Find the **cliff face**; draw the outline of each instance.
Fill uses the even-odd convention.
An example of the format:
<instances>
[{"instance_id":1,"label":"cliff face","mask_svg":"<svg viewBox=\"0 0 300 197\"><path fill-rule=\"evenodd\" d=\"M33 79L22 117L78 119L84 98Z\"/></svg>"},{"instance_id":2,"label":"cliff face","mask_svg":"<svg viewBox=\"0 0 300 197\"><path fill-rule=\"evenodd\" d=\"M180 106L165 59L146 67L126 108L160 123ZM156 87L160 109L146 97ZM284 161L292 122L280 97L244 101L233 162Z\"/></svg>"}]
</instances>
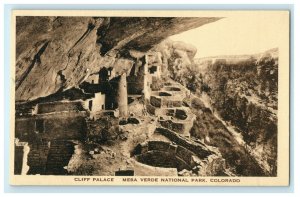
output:
<instances>
[{"instance_id":1,"label":"cliff face","mask_svg":"<svg viewBox=\"0 0 300 197\"><path fill-rule=\"evenodd\" d=\"M202 79L199 75L200 85L207 88L201 90L210 96L212 107L217 110L220 115L224 120L229 122L233 125L240 131L247 146L265 170L267 174L275 176L277 169L277 118L278 84L278 58L277 53L272 54L267 52L258 56L254 56L248 59L236 62L236 63L228 61L224 62L215 61L212 65L202 71Z\"/></svg>"},{"instance_id":2,"label":"cliff face","mask_svg":"<svg viewBox=\"0 0 300 197\"><path fill-rule=\"evenodd\" d=\"M47 96L60 90L67 89L78 84L90 73L96 70L96 65L100 65L103 60L97 52L99 48L96 43L97 36L96 32L98 27L104 22L100 19L84 18L72 18L28 17L17 18L16 71L16 100L19 101L33 100L37 98Z\"/></svg>"},{"instance_id":3,"label":"cliff face","mask_svg":"<svg viewBox=\"0 0 300 197\"><path fill-rule=\"evenodd\" d=\"M176 73L176 76L181 76L185 71L187 66L190 66L192 63L195 55L197 51L196 47L190 44L185 43L180 41L174 41L167 39L162 42L154 47L152 50L160 53L162 58L163 64L165 68L163 70L167 71L169 75L174 76L174 73Z\"/></svg>"},{"instance_id":4,"label":"cliff face","mask_svg":"<svg viewBox=\"0 0 300 197\"><path fill-rule=\"evenodd\" d=\"M264 53L245 56L229 56L205 58L200 60L191 60L192 64L183 64L181 71L171 70L170 75L173 79L181 83L197 95L204 98L206 104L213 112L213 114L217 114L225 121L234 127L234 128L241 136L239 144L230 140L230 144L235 144L235 150L240 145L244 146L239 150L239 156L233 156L241 161L241 166L249 162L247 160L243 161L244 154L250 154L266 175L276 176L277 170L277 165L276 161L277 155L277 113L278 79L278 49L273 49ZM195 129L191 131L196 137L205 138L205 135L196 133L200 130L210 136L210 142L213 143L214 138L210 131L219 129L214 126L218 124L202 124L211 120L204 120L205 116L200 116L199 121L194 125ZM252 170L246 172L248 168L240 167L237 174L250 175ZM226 132L227 128L221 128ZM230 149L232 154L235 152ZM227 152L223 152L225 156ZM226 147L225 145L219 147Z\"/></svg>"},{"instance_id":5,"label":"cliff face","mask_svg":"<svg viewBox=\"0 0 300 197\"><path fill-rule=\"evenodd\" d=\"M16 74L15 79L16 87L16 101L25 102L50 95L60 91L66 90L79 85L91 74L99 71L101 67L112 67L120 71L119 75L127 69L132 67L133 62L129 50L147 51L167 37L171 35L176 34L217 20L220 18L146 18L134 17L136 18L125 17L121 18L117 17L106 18L88 17L28 17L17 17L16 26Z\"/></svg>"}]
</instances>

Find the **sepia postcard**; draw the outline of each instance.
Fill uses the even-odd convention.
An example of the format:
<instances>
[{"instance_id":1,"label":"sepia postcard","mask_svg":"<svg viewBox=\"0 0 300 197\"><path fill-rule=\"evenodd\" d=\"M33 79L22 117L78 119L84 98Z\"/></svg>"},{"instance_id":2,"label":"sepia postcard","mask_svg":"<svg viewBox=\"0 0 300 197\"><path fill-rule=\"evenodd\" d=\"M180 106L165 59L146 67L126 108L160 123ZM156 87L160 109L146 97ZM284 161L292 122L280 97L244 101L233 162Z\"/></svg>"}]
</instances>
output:
<instances>
[{"instance_id":1,"label":"sepia postcard","mask_svg":"<svg viewBox=\"0 0 300 197\"><path fill-rule=\"evenodd\" d=\"M165 186L169 185L186 186L289 186L289 100L290 10L211 10L185 11L75 10L14 10L12 14L11 39L10 166L10 185L149 185Z\"/></svg>"}]
</instances>

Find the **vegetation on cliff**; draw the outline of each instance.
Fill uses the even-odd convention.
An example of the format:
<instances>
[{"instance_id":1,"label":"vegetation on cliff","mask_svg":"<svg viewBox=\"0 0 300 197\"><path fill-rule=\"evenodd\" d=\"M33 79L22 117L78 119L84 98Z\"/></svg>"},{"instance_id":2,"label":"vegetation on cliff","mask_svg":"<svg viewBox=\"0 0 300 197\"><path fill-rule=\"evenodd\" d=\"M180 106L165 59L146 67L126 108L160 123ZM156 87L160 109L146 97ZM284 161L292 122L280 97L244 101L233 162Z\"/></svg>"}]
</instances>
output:
<instances>
[{"instance_id":1,"label":"vegetation on cliff","mask_svg":"<svg viewBox=\"0 0 300 197\"><path fill-rule=\"evenodd\" d=\"M277 105L278 83L278 63L277 50L274 49L265 53L241 58L236 57L216 58L201 60L196 60L186 66L179 72L173 69L170 74L173 79L179 82L198 95L208 95L209 99L209 103L215 111L225 121L232 125L241 133L247 148L258 161L267 175L276 176L277 170ZM200 130L209 132L216 128L208 128L204 129L202 122L206 120L196 121L201 125L195 125ZM208 117L207 113L204 117ZM191 132L195 132L197 129Z\"/></svg>"}]
</instances>

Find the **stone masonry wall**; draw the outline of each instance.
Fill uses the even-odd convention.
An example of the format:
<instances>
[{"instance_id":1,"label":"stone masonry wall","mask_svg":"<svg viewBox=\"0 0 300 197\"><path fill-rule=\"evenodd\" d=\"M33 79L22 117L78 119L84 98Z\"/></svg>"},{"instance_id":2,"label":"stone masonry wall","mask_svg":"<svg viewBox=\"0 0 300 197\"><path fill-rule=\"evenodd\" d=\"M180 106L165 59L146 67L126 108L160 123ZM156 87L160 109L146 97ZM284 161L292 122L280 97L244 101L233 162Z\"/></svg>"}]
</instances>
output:
<instances>
[{"instance_id":1,"label":"stone masonry wall","mask_svg":"<svg viewBox=\"0 0 300 197\"><path fill-rule=\"evenodd\" d=\"M39 114L55 112L68 111L84 111L84 109L82 106L82 102L80 101L77 101L73 102L60 102L46 103L42 103L38 104L37 111Z\"/></svg>"},{"instance_id":2,"label":"stone masonry wall","mask_svg":"<svg viewBox=\"0 0 300 197\"><path fill-rule=\"evenodd\" d=\"M72 155L74 152L74 144L71 142L66 141L62 141L58 140L60 141L52 141L51 144L50 149L48 153L47 161L46 165L45 174L54 175L62 175L67 174L67 170L63 168L68 165L70 158L71 160Z\"/></svg>"},{"instance_id":3,"label":"stone masonry wall","mask_svg":"<svg viewBox=\"0 0 300 197\"><path fill-rule=\"evenodd\" d=\"M27 165L29 166L29 170L27 174L31 174L52 175L63 175L68 173L63 167L67 166L71 157L74 152L74 145L72 142L61 140L54 140L52 141L42 141L29 144L30 150L28 156Z\"/></svg>"},{"instance_id":4,"label":"stone masonry wall","mask_svg":"<svg viewBox=\"0 0 300 197\"><path fill-rule=\"evenodd\" d=\"M155 130L168 138L175 143L184 147L193 152L201 159L205 158L212 154L216 154L216 152L212 150L211 150L206 146L202 144L199 142L195 142L184 137L183 137L176 133L168 129L164 128L158 128Z\"/></svg>"},{"instance_id":5,"label":"stone masonry wall","mask_svg":"<svg viewBox=\"0 0 300 197\"><path fill-rule=\"evenodd\" d=\"M27 165L30 167L28 173L26 174L44 174L45 172L48 155L50 147L50 146L49 142L36 142L38 143L30 144L29 143L30 151L28 155Z\"/></svg>"},{"instance_id":6,"label":"stone masonry wall","mask_svg":"<svg viewBox=\"0 0 300 197\"><path fill-rule=\"evenodd\" d=\"M20 175L22 171L23 161L23 154L24 156L23 148L25 147L21 146L17 146L15 145L14 163L14 174L19 175Z\"/></svg>"},{"instance_id":7,"label":"stone masonry wall","mask_svg":"<svg viewBox=\"0 0 300 197\"><path fill-rule=\"evenodd\" d=\"M39 139L53 140L54 139L84 139L86 135L86 124L85 117L79 113L64 113L60 114L53 114L46 117L42 116L32 116L32 117L16 119L15 124L15 137L21 140L26 142L35 141ZM37 131L36 124L36 120L43 120L43 131Z\"/></svg>"},{"instance_id":8,"label":"stone masonry wall","mask_svg":"<svg viewBox=\"0 0 300 197\"><path fill-rule=\"evenodd\" d=\"M139 151L134 154L139 155L143 155L149 152L163 152L167 154L172 155L183 161L189 166L193 164L192 161L192 156L195 155L195 154L184 147L174 144L168 142L160 141L148 141L148 142L141 144L138 145L138 147Z\"/></svg>"}]
</instances>

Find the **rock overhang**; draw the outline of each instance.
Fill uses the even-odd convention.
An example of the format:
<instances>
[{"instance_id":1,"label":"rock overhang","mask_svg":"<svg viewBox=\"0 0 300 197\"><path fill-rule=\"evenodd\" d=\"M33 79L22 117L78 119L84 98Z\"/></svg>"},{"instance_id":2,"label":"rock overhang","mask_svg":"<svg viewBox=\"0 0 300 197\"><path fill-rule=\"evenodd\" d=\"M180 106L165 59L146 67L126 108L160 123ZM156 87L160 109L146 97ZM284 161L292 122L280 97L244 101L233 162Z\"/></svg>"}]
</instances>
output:
<instances>
[{"instance_id":1,"label":"rock overhang","mask_svg":"<svg viewBox=\"0 0 300 197\"><path fill-rule=\"evenodd\" d=\"M81 83L87 78L89 74L94 73L104 67L113 67L122 74L123 70L130 69L134 58L130 56L130 51L135 50L144 53L163 40L172 35L180 33L221 19L216 17L108 17L104 18L98 17L37 17L23 16L17 18L16 33L16 93L15 100L20 101L27 102L78 86ZM126 68L123 68L123 62Z\"/></svg>"}]
</instances>

